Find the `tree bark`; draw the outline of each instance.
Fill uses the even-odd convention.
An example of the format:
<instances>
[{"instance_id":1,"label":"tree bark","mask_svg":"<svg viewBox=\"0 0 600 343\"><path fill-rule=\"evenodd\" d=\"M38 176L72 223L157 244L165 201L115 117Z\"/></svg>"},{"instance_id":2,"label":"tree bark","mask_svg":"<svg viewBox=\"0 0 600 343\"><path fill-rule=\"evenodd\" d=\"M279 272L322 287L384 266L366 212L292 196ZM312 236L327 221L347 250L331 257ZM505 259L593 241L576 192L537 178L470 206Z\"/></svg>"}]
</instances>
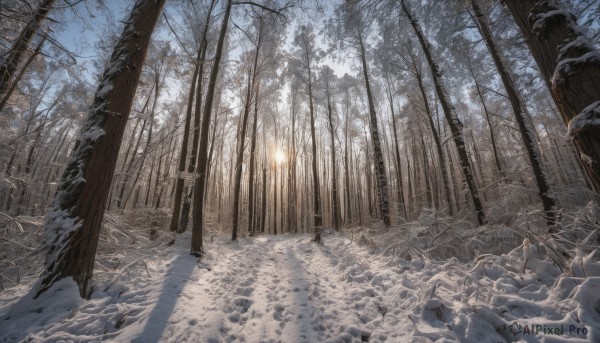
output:
<instances>
[{"instance_id":1,"label":"tree bark","mask_svg":"<svg viewBox=\"0 0 600 343\"><path fill-rule=\"evenodd\" d=\"M373 144L373 157L375 169L375 174L377 189L377 202L379 206L379 212L383 220L385 226L388 227L391 225L389 205L388 184L385 170L386 170L383 158L383 153L381 145L381 141L379 133L377 115L371 89L368 67L366 59L366 53L362 36L362 34L359 34L358 39L363 76L365 80L365 84L369 108L370 127L372 144Z\"/></svg>"},{"instance_id":2,"label":"tree bark","mask_svg":"<svg viewBox=\"0 0 600 343\"><path fill-rule=\"evenodd\" d=\"M239 204L241 192L241 186L243 167L243 161L245 146L245 139L249 114L250 114L252 98L256 85L258 73L258 63L263 35L262 30L262 20L260 20L255 54L254 57L253 65L248 74L248 80L246 96L242 117L242 121L240 129L238 133L238 140L237 155L235 167L235 172L232 217L233 221L232 226L232 240L237 240L239 221Z\"/></svg>"},{"instance_id":3,"label":"tree bark","mask_svg":"<svg viewBox=\"0 0 600 343\"><path fill-rule=\"evenodd\" d=\"M273 235L277 235L278 231L277 224L278 205L277 198L277 192L278 188L277 184L278 180L278 166L277 161L275 161L273 171L274 169L274 173L273 194Z\"/></svg>"},{"instance_id":4,"label":"tree bark","mask_svg":"<svg viewBox=\"0 0 600 343\"><path fill-rule=\"evenodd\" d=\"M208 47L208 33L210 24L210 20L216 0L212 0L207 14L198 54L198 59L199 69L196 90L194 116L194 124L192 144L190 158L188 165L187 171L189 175L193 175L196 171L197 160L199 148L202 104L202 95L205 60ZM189 221L189 212L191 207L193 192L193 188L186 185L183 195L183 202L179 226L179 231L186 231ZM208 180L210 157L207 163L207 167L205 179ZM207 125L210 126L210 119Z\"/></svg>"},{"instance_id":5,"label":"tree bark","mask_svg":"<svg viewBox=\"0 0 600 343\"><path fill-rule=\"evenodd\" d=\"M536 0L504 0L522 32L543 77L553 97L572 138L596 192L600 191L600 52L584 34L582 29L577 24L576 17L565 9L555 0L540 1Z\"/></svg>"},{"instance_id":6,"label":"tree bark","mask_svg":"<svg viewBox=\"0 0 600 343\"><path fill-rule=\"evenodd\" d=\"M312 155L312 165L313 187L313 211L315 235L314 241L320 244L321 240L322 214L321 206L320 187L317 160L317 147L316 138L315 119L316 115L315 114L313 94L312 83L312 73L310 61L310 57L307 50L306 54L308 69L308 92L309 102L310 124Z\"/></svg>"},{"instance_id":7,"label":"tree bark","mask_svg":"<svg viewBox=\"0 0 600 343\"><path fill-rule=\"evenodd\" d=\"M208 85L205 104L203 113L197 164L197 175L195 179L193 199L194 204L193 219L192 241L191 246L191 253L198 256L202 255L203 251L202 244L202 235L204 215L204 198L206 182L206 175L208 167L208 144L210 121L221 60L232 6L232 0L227 0L226 7L220 32L213 64Z\"/></svg>"},{"instance_id":8,"label":"tree bark","mask_svg":"<svg viewBox=\"0 0 600 343\"><path fill-rule=\"evenodd\" d=\"M180 233L185 232L185 228L179 225L184 182L183 174L185 171L186 162L188 153L187 153L189 141L189 136L191 124L191 117L193 109L194 97L197 79L198 79L200 61L198 59L195 65L190 88L184 126L182 143L181 147L178 167L178 171L175 189L174 202L172 215L170 223L170 231Z\"/></svg>"},{"instance_id":9,"label":"tree bark","mask_svg":"<svg viewBox=\"0 0 600 343\"><path fill-rule=\"evenodd\" d=\"M346 91L346 106L345 110L346 114L345 124L344 157L344 182L345 184L344 188L345 200L345 223L349 224L353 222L352 211L352 200L350 192L350 147L351 143L349 138L350 110L350 98L349 91Z\"/></svg>"},{"instance_id":10,"label":"tree bark","mask_svg":"<svg viewBox=\"0 0 600 343\"><path fill-rule=\"evenodd\" d=\"M133 7L131 14L111 57L111 61L103 76L90 111L60 182L53 206L46 217L45 228L48 247L48 253L37 296L49 288L57 281L71 276L77 283L81 294L84 298L89 295L95 256L101 224L122 139L133 101L153 30L164 4L165 0L138 0Z\"/></svg>"},{"instance_id":11,"label":"tree bark","mask_svg":"<svg viewBox=\"0 0 600 343\"><path fill-rule=\"evenodd\" d=\"M266 219L267 191L267 174L266 165L263 161L262 174L262 184L261 207L261 211L259 229L260 229L260 233L264 233Z\"/></svg>"},{"instance_id":12,"label":"tree bark","mask_svg":"<svg viewBox=\"0 0 600 343\"><path fill-rule=\"evenodd\" d=\"M254 191L255 191L254 182L255 177L256 151L256 142L258 123L259 92L259 86L258 84L255 92L254 113L254 118L252 130L249 165L248 188L249 199L248 202L249 206L249 210L248 231L252 237L255 233L256 228L255 221L255 214L257 210Z\"/></svg>"},{"instance_id":13,"label":"tree bark","mask_svg":"<svg viewBox=\"0 0 600 343\"><path fill-rule=\"evenodd\" d=\"M337 184L336 158L335 145L335 131L333 123L333 107L331 103L331 96L328 89L327 94L327 109L329 129L330 133L331 155L332 181L332 213L333 225L335 230L340 230L340 213L339 198Z\"/></svg>"},{"instance_id":14,"label":"tree bark","mask_svg":"<svg viewBox=\"0 0 600 343\"><path fill-rule=\"evenodd\" d=\"M296 160L297 156L296 147L296 102L297 90L293 90L292 101L292 119L290 135L291 135L291 148L288 154L288 206L288 227L291 232L298 233L297 220L297 190L296 167Z\"/></svg>"}]
</instances>

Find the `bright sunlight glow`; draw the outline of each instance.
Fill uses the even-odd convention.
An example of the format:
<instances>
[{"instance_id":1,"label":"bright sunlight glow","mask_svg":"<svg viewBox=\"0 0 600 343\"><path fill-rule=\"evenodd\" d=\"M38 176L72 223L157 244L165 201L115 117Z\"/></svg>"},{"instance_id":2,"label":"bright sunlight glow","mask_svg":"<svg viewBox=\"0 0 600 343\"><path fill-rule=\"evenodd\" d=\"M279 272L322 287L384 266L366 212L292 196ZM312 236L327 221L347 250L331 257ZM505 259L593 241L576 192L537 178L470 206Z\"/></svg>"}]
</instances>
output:
<instances>
[{"instance_id":1,"label":"bright sunlight glow","mask_svg":"<svg viewBox=\"0 0 600 343\"><path fill-rule=\"evenodd\" d=\"M282 163L284 162L286 157L283 151L282 151L278 149L275 153L275 159L277 163Z\"/></svg>"}]
</instances>

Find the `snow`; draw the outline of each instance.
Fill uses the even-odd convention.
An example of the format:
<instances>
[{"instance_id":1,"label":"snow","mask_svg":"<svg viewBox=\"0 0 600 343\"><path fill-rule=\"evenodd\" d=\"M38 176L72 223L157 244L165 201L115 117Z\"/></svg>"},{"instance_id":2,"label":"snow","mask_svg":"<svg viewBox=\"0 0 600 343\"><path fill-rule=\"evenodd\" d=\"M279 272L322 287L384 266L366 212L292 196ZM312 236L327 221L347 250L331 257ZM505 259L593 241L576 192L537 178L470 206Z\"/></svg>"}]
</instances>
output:
<instances>
[{"instance_id":1,"label":"snow","mask_svg":"<svg viewBox=\"0 0 600 343\"><path fill-rule=\"evenodd\" d=\"M244 238L232 243L224 234L211 243L206 242L208 254L200 260L189 254L189 233L177 237L173 246L167 249L160 241L151 247L123 254L128 264L108 278L98 279L90 300L81 300L76 284L70 279L61 280L37 300L25 286L0 295L0 342L95 341L136 342L412 342L499 342L520 340L524 342L573 342L598 341L600 336L600 268L595 251L585 256L579 252L572 265L572 274L560 272L557 266L544 257L544 247L529 240L505 255L485 254L468 263L452 258L437 261L430 258L432 251L416 248L406 251L380 243L399 236L400 227L387 230L364 229L340 234L324 232L322 246L312 242L312 235L285 235ZM414 242L429 230L422 225L406 229L401 240ZM101 256L98 260L103 269L108 269L112 260ZM117 222L111 222L112 237L118 232Z\"/></svg>"},{"instance_id":2,"label":"snow","mask_svg":"<svg viewBox=\"0 0 600 343\"><path fill-rule=\"evenodd\" d=\"M577 132L592 129L596 129L600 128L600 100L587 107L578 115L571 119L568 126L568 134L572 136L576 134Z\"/></svg>"},{"instance_id":3,"label":"snow","mask_svg":"<svg viewBox=\"0 0 600 343\"><path fill-rule=\"evenodd\" d=\"M582 30L577 24L574 16L567 11L561 8L554 1L550 1L543 4L551 10L544 13L530 14L529 20L533 23L533 32L538 35L543 35L551 28L554 23L561 21L565 21L570 35L566 38L565 43L558 48L557 65L551 80L552 88L562 85L567 82L568 78L573 75L582 71L586 66L593 65L598 65L600 62L600 52L595 48L593 43L586 37Z\"/></svg>"},{"instance_id":4,"label":"snow","mask_svg":"<svg viewBox=\"0 0 600 343\"><path fill-rule=\"evenodd\" d=\"M63 241L70 235L82 226L75 217L74 219L66 210L55 209L54 211L50 211L48 217L46 221L46 226L48 228L44 231L46 235L46 245L49 246L59 241Z\"/></svg>"},{"instance_id":5,"label":"snow","mask_svg":"<svg viewBox=\"0 0 600 343\"><path fill-rule=\"evenodd\" d=\"M539 35L544 34L548 27L552 22L560 20L565 20L573 23L572 15L568 11L559 8L552 3L549 8L557 8L544 13L531 14L529 20L530 22L534 22L533 27L533 32Z\"/></svg>"},{"instance_id":6,"label":"snow","mask_svg":"<svg viewBox=\"0 0 600 343\"><path fill-rule=\"evenodd\" d=\"M580 56L572 58L566 58L559 60L555 71L551 81L553 87L556 87L558 85L564 84L569 77L581 71L585 66L590 65L596 65L600 64L600 54L597 50L593 50L586 53Z\"/></svg>"},{"instance_id":7,"label":"snow","mask_svg":"<svg viewBox=\"0 0 600 343\"><path fill-rule=\"evenodd\" d=\"M39 298L34 298L37 286L19 300L15 301L10 307L4 307L0 309L0 317L2 322L0 325L0 341L5 342L19 341L27 335L40 328L48 325L48 323L58 323L62 321L67 321L71 318L76 315L80 306L84 305L85 301L80 298L77 284L70 278L66 278L58 281ZM49 331L56 331L61 325L54 325Z\"/></svg>"}]
</instances>

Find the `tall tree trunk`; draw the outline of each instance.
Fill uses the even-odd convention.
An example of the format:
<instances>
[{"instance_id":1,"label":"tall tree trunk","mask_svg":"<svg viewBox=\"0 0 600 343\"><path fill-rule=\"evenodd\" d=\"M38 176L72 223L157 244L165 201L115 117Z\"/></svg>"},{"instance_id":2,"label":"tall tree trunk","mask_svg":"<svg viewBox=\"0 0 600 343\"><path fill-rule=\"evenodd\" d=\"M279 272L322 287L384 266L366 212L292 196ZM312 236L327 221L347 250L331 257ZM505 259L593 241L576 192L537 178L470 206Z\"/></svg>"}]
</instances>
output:
<instances>
[{"instance_id":1,"label":"tall tree trunk","mask_svg":"<svg viewBox=\"0 0 600 343\"><path fill-rule=\"evenodd\" d=\"M292 101L292 119L290 135L291 135L291 148L288 154L288 194L288 227L291 232L298 233L297 220L297 194L296 165L297 152L296 151L296 104L297 90L293 90Z\"/></svg>"},{"instance_id":2,"label":"tall tree trunk","mask_svg":"<svg viewBox=\"0 0 600 343\"><path fill-rule=\"evenodd\" d=\"M139 162L139 166L136 172L134 180L132 184L132 188L125 198L121 212L123 214L128 201L142 173L142 171L146 157L151 149L152 140L154 124L154 120L160 92L159 76L156 75L154 86L155 91L153 103L151 110L149 114L149 122L148 135L144 150L140 158ZM151 165L150 176L151 178L153 164L154 160ZM138 201L137 199L134 203L134 208Z\"/></svg>"},{"instance_id":3,"label":"tall tree trunk","mask_svg":"<svg viewBox=\"0 0 600 343\"><path fill-rule=\"evenodd\" d=\"M132 152L134 145L135 140L136 142L136 132L140 123L141 123L142 119L141 117L138 117L134 126L132 129L130 136L129 142L127 144L127 148L124 155L122 164L119 173L122 174L124 173L127 166L128 165L129 157ZM135 151L133 151L133 156L135 156ZM113 190L115 188L114 184L113 186ZM118 174L114 175L116 176L120 174Z\"/></svg>"},{"instance_id":4,"label":"tall tree trunk","mask_svg":"<svg viewBox=\"0 0 600 343\"><path fill-rule=\"evenodd\" d=\"M260 223L259 227L260 229L260 233L264 233L266 218L267 195L267 174L266 165L264 161L263 160L262 175L262 187L261 204L261 208Z\"/></svg>"},{"instance_id":5,"label":"tall tree trunk","mask_svg":"<svg viewBox=\"0 0 600 343\"><path fill-rule=\"evenodd\" d=\"M37 130L36 136L34 140L31 144L28 151L24 170L25 174L22 178L24 179L21 192L18 199L15 215L21 215L25 209L24 206L25 196L27 192L28 186L32 180L32 176L30 175L35 149L38 146L41 135L45 125L43 124L35 130Z\"/></svg>"},{"instance_id":6,"label":"tall tree trunk","mask_svg":"<svg viewBox=\"0 0 600 343\"><path fill-rule=\"evenodd\" d=\"M360 173L356 178L357 180L357 189L356 206L358 210L358 213L359 225L363 225L364 221L363 215L364 197L364 193L361 180L362 176ZM361 168L359 162L360 158L359 160L358 155L355 159L355 166L356 170L361 170L366 169L367 173L369 173L369 168ZM367 178L368 176L370 174L367 174Z\"/></svg>"},{"instance_id":7,"label":"tall tree trunk","mask_svg":"<svg viewBox=\"0 0 600 343\"><path fill-rule=\"evenodd\" d=\"M486 18L481 9L475 0L471 0L471 2L480 33L487 45L498 72L500 75L513 111L531 166L533 170L538 190L547 219L548 225L554 224L555 218L555 208L556 204L554 199L550 193L550 187L548 177L538 149L532 129L528 124L528 115L520 94L514 83L501 54L497 47ZM600 76L600 68L597 68L598 73L597 76ZM600 95L596 94L596 99L600 99ZM600 144L600 139L596 141Z\"/></svg>"},{"instance_id":8,"label":"tall tree trunk","mask_svg":"<svg viewBox=\"0 0 600 343\"><path fill-rule=\"evenodd\" d=\"M397 192L398 200L398 210L399 214L403 215L404 219L407 220L407 216L405 200L404 195L403 185L402 168L398 138L397 132L396 117L393 99L393 92L391 86L388 82L388 99L390 106L394 146L394 156L397 170L396 171Z\"/></svg>"},{"instance_id":9,"label":"tall tree trunk","mask_svg":"<svg viewBox=\"0 0 600 343\"><path fill-rule=\"evenodd\" d=\"M193 219L192 241L191 246L191 253L195 255L202 255L203 251L202 246L202 234L204 215L204 199L206 180L206 175L208 167L208 144L210 121L214 99L216 87L227 29L231 12L232 0L227 0L226 7L220 32L213 64L209 80L202 120L197 166L196 170L198 175L195 179L193 199L194 204Z\"/></svg>"},{"instance_id":10,"label":"tall tree trunk","mask_svg":"<svg viewBox=\"0 0 600 343\"><path fill-rule=\"evenodd\" d=\"M455 109L451 103L443 83L441 72L432 55L431 46L424 35L419 23L413 16L405 1L407 0L400 0L402 8L409 20L419 41L431 69L431 72L437 94L449 126L459 154L462 171L469 190L471 200L474 206L477 222L480 226L485 223L485 216L475 180L473 174L473 169L469 160L462 131L462 125L456 113Z\"/></svg>"},{"instance_id":11,"label":"tall tree trunk","mask_svg":"<svg viewBox=\"0 0 600 343\"><path fill-rule=\"evenodd\" d=\"M321 207L320 186L317 161L317 144L316 139L315 118L316 116L314 106L312 83L312 72L310 62L311 55L309 57L307 51L308 71L308 92L309 102L310 124L312 155L313 196L313 211L315 235L314 241L320 244L321 240L322 212Z\"/></svg>"},{"instance_id":12,"label":"tall tree trunk","mask_svg":"<svg viewBox=\"0 0 600 343\"><path fill-rule=\"evenodd\" d=\"M168 178L170 171L172 160L174 153L176 142L175 136L175 132L171 132L169 142L167 145L166 152L162 154L165 159L164 170L159 167L159 174L163 176L159 182L157 173L157 181L155 209L159 209L161 200L165 187L168 187Z\"/></svg>"},{"instance_id":13,"label":"tall tree trunk","mask_svg":"<svg viewBox=\"0 0 600 343\"><path fill-rule=\"evenodd\" d=\"M252 237L256 231L256 226L254 222L258 207L255 200L255 193L254 195L255 187L254 187L256 156L256 142L258 123L259 94L259 84L255 91L254 114L254 119L253 123L251 139L250 155L249 166L248 187L249 201L248 199L249 209L248 231Z\"/></svg>"},{"instance_id":14,"label":"tall tree trunk","mask_svg":"<svg viewBox=\"0 0 600 343\"><path fill-rule=\"evenodd\" d=\"M367 196L367 207L370 220L375 217L373 207L372 201L373 197L372 190L372 181L373 177L371 171L371 167L369 161L371 157L369 145L368 140L366 133L365 134L365 147L366 145L365 154L365 165L364 169L366 170L365 179L365 184Z\"/></svg>"},{"instance_id":15,"label":"tall tree trunk","mask_svg":"<svg viewBox=\"0 0 600 343\"><path fill-rule=\"evenodd\" d=\"M4 98L9 88L13 76L17 69L33 37L43 21L45 20L55 0L44 0L38 7L32 18L22 30L10 49L5 55L5 57L0 65L0 98Z\"/></svg>"},{"instance_id":16,"label":"tall tree trunk","mask_svg":"<svg viewBox=\"0 0 600 343\"><path fill-rule=\"evenodd\" d=\"M349 224L353 222L352 211L352 198L350 194L350 148L351 142L349 142L349 129L350 117L349 113L350 109L349 100L350 97L347 91L346 93L346 110L345 130L345 134L344 161L344 171L345 187L344 185L345 193L345 223Z\"/></svg>"},{"instance_id":17,"label":"tall tree trunk","mask_svg":"<svg viewBox=\"0 0 600 343\"><path fill-rule=\"evenodd\" d=\"M87 119L84 123L78 140L60 182L53 206L46 217L45 228L48 245L48 253L38 292L38 296L60 279L71 277L77 282L81 294L84 298L89 294L97 245L103 216L122 139L153 30L165 0L138 0L135 4L118 43L115 48L97 91Z\"/></svg>"},{"instance_id":18,"label":"tall tree trunk","mask_svg":"<svg viewBox=\"0 0 600 343\"><path fill-rule=\"evenodd\" d=\"M407 170L408 192L408 213L407 219L408 221L411 217L412 219L413 211L414 195L412 178L411 175L412 174L411 167L408 150L408 144L405 144L405 153L407 157L406 163L407 165Z\"/></svg>"},{"instance_id":19,"label":"tall tree trunk","mask_svg":"<svg viewBox=\"0 0 600 343\"><path fill-rule=\"evenodd\" d=\"M218 114L220 113L219 111L221 98L220 93L217 99L217 109L216 114L213 121L210 142L210 146L208 156L208 165L206 174L206 178L210 181L212 165L213 165L213 157L216 145L218 144L215 144L217 135L218 126L219 118ZM224 136L225 125L221 131L221 137L225 137ZM208 197L209 192L207 188L205 194L205 198ZM227 118L223 121L227 122ZM221 145L224 143L222 142L219 144Z\"/></svg>"},{"instance_id":20,"label":"tall tree trunk","mask_svg":"<svg viewBox=\"0 0 600 343\"><path fill-rule=\"evenodd\" d=\"M469 66L470 72L476 87L477 94L482 104L484 112L487 125L490 132L490 139L492 146L492 152L496 169L499 175L502 179L506 179L506 174L500 163L499 155L496 142L496 138L493 123L492 125L490 113L482 93L481 86L475 76L473 69L472 69L469 60Z\"/></svg>"},{"instance_id":21,"label":"tall tree trunk","mask_svg":"<svg viewBox=\"0 0 600 343\"><path fill-rule=\"evenodd\" d=\"M328 120L330 135L331 152L332 184L332 213L333 225L335 230L340 230L340 210L337 183L336 159L335 144L335 131L333 123L333 107L331 103L330 93L327 90L327 108Z\"/></svg>"},{"instance_id":22,"label":"tall tree trunk","mask_svg":"<svg viewBox=\"0 0 600 343\"><path fill-rule=\"evenodd\" d=\"M600 65L600 53L590 40L584 35L584 31L577 24L575 16L564 8L555 0L540 1L536 0L504 0L522 32L543 77L553 97L578 151L596 192L600 192Z\"/></svg>"},{"instance_id":23,"label":"tall tree trunk","mask_svg":"<svg viewBox=\"0 0 600 343\"><path fill-rule=\"evenodd\" d=\"M278 186L277 188L278 174L278 166L276 161L273 169L274 173L273 194L273 235L277 235L278 231L277 224L278 205L277 198L277 194Z\"/></svg>"},{"instance_id":24,"label":"tall tree trunk","mask_svg":"<svg viewBox=\"0 0 600 343\"><path fill-rule=\"evenodd\" d=\"M29 57L19 72L15 77L10 86L3 95L0 92L0 113L7 103L18 84L24 75L26 71L30 65L40 53L43 46L46 40L45 36L38 44L34 51Z\"/></svg>"},{"instance_id":25,"label":"tall tree trunk","mask_svg":"<svg viewBox=\"0 0 600 343\"><path fill-rule=\"evenodd\" d=\"M51 166L47 170L46 175L43 179L43 185L41 193L40 191L41 196L40 207L45 210L45 206L47 199L46 193L49 188L53 175L53 169L57 168L55 167L61 156L61 152L67 150L63 148L67 139L70 130L74 124L74 120L70 120L68 125L59 133L58 143L51 154L48 165Z\"/></svg>"},{"instance_id":26,"label":"tall tree trunk","mask_svg":"<svg viewBox=\"0 0 600 343\"><path fill-rule=\"evenodd\" d=\"M433 202L431 184L429 168L429 161L426 146L424 140L423 133L419 124L419 136L420 136L423 160L423 164L424 178L426 193L427 205L429 209L433 206Z\"/></svg>"},{"instance_id":27,"label":"tall tree trunk","mask_svg":"<svg viewBox=\"0 0 600 343\"><path fill-rule=\"evenodd\" d=\"M483 169L483 162L473 133L474 129L470 128L468 131L471 139L471 144L473 148L474 161L474 165L478 166L477 167L476 171L479 173L481 188L485 190L486 189L486 185L485 180ZM482 192L482 196L485 200L485 191Z\"/></svg>"},{"instance_id":28,"label":"tall tree trunk","mask_svg":"<svg viewBox=\"0 0 600 343\"><path fill-rule=\"evenodd\" d=\"M433 137L442 173L442 179L448 208L450 216L454 215L453 207L451 199L450 183L446 161L438 131L433 120L433 113L431 110L427 95L423 81L422 73L419 70L416 76L419 88L424 104L428 121Z\"/></svg>"},{"instance_id":29,"label":"tall tree trunk","mask_svg":"<svg viewBox=\"0 0 600 343\"><path fill-rule=\"evenodd\" d=\"M258 73L258 63L263 35L262 30L262 20L260 20L257 39L256 48L253 65L248 74L248 80L246 96L242 117L242 121L240 129L238 133L238 140L237 155L235 167L235 172L232 217L233 221L232 226L232 240L237 240L239 221L239 206L241 191L241 186L243 167L243 161L245 146L245 139L248 119L252 105L252 95L256 93L254 90L256 86Z\"/></svg>"},{"instance_id":30,"label":"tall tree trunk","mask_svg":"<svg viewBox=\"0 0 600 343\"><path fill-rule=\"evenodd\" d=\"M132 156L128 165L127 162L127 158L124 159L123 165L121 169L121 174L123 174L123 179L120 183L116 203L117 208L121 208L121 204L123 203L123 197L128 180L131 175L131 173L133 166L136 161L136 157L138 149L142 139L144 130L148 122L146 119L142 119L143 123L139 134L136 143ZM155 91L154 84L152 90L147 97L143 107L142 108L141 113L145 113L148 106L152 97L152 93ZM126 164L127 166L126 172L123 172ZM135 136L135 130L134 128L133 136Z\"/></svg>"},{"instance_id":31,"label":"tall tree trunk","mask_svg":"<svg viewBox=\"0 0 600 343\"><path fill-rule=\"evenodd\" d=\"M202 108L202 98L204 70L205 63L208 46L208 34L211 16L216 0L212 0L208 10L199 50L198 56L199 69L196 90L194 116L194 126L191 153L187 171L189 175L193 175L196 171L198 153L200 137L201 114ZM181 231L186 231L189 221L189 212L191 207L193 192L192 186L186 186L183 194L184 198L182 208L179 226ZM207 167L205 179L209 180L209 169L210 157L207 163ZM207 125L210 126L210 119Z\"/></svg>"},{"instance_id":32,"label":"tall tree trunk","mask_svg":"<svg viewBox=\"0 0 600 343\"><path fill-rule=\"evenodd\" d=\"M421 165L420 158L421 156L418 151L417 146L415 143L417 138L413 129L414 123L410 129L411 140L410 144L411 148L411 152L413 159L413 175L412 173L413 183L414 201L417 205L415 209L418 211L423 207L422 195L421 170ZM415 213L418 215L420 213Z\"/></svg>"},{"instance_id":33,"label":"tall tree trunk","mask_svg":"<svg viewBox=\"0 0 600 343\"><path fill-rule=\"evenodd\" d=\"M198 57L194 67L194 71L191 82L186 112L186 116L184 125L183 136L180 152L177 177L175 189L174 202L172 215L170 223L170 230L173 232L182 233L186 228L179 225L184 182L183 174L185 171L186 162L188 153L187 153L189 142L189 137L191 122L191 117L193 109L195 90L199 72L200 62Z\"/></svg>"},{"instance_id":34,"label":"tall tree trunk","mask_svg":"<svg viewBox=\"0 0 600 343\"><path fill-rule=\"evenodd\" d=\"M366 53L362 36L362 34L359 34L359 39L360 56L362 64L362 69L368 99L371 137L373 148L373 158L375 169L375 174L377 189L377 202L379 206L379 212L383 220L385 226L388 227L391 225L389 205L388 185L385 164L383 158L383 153L381 145L381 141L379 133L377 115L370 84L369 73L366 57Z\"/></svg>"},{"instance_id":35,"label":"tall tree trunk","mask_svg":"<svg viewBox=\"0 0 600 343\"><path fill-rule=\"evenodd\" d=\"M152 202L157 198L158 190L160 186L161 182L161 176L163 163L164 151L163 153L164 146L159 149L157 147L156 154L158 157L158 164L156 170L154 181L154 187L150 189L150 182L149 185L149 189L151 192L152 198L146 202ZM166 138L163 133L161 136L160 141L161 145L164 145ZM171 147L167 144L166 148L167 150ZM148 206L148 204L145 205Z\"/></svg>"},{"instance_id":36,"label":"tall tree trunk","mask_svg":"<svg viewBox=\"0 0 600 343\"><path fill-rule=\"evenodd\" d=\"M129 179L133 170L133 166L135 165L137 154L138 149L142 139L144 130L147 124L147 120L143 119L142 126L140 130L140 134L138 135L135 147L127 168L123 176L123 180L120 182L120 186L116 201L117 208L123 209L125 205L126 201L123 201L124 193ZM125 165L126 160L123 164Z\"/></svg>"}]
</instances>

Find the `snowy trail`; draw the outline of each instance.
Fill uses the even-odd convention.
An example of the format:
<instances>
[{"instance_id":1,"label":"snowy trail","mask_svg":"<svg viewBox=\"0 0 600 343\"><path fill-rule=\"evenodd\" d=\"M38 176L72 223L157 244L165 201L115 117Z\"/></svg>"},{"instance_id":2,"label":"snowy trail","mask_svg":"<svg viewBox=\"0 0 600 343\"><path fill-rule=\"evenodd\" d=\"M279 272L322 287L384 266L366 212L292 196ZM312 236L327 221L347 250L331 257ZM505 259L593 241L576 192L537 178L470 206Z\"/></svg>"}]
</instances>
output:
<instances>
[{"instance_id":1,"label":"snowy trail","mask_svg":"<svg viewBox=\"0 0 600 343\"><path fill-rule=\"evenodd\" d=\"M213 252L195 266L190 261L194 258L182 256L166 264L165 279L162 285L156 284L150 295L159 293L153 310L139 316L140 323L129 325L121 334L110 337L118 341L150 342L154 341L175 342L185 341L220 342L358 342L370 340L371 331L361 327L363 321L353 308L355 285L342 281L349 277L340 266L340 260L334 257L328 246L319 246L311 242L309 236L280 236L276 237L261 237L236 243L217 244L218 250ZM371 288L366 294L371 297L376 294ZM374 307L374 315L381 317Z\"/></svg>"},{"instance_id":2,"label":"snowy trail","mask_svg":"<svg viewBox=\"0 0 600 343\"><path fill-rule=\"evenodd\" d=\"M225 251L220 251L218 260L208 260L200 263L200 277L189 279L182 288L167 324L162 333L162 341L180 341L184 339L192 341L196 338L208 342L304 342L337 341L346 327L341 323L353 322L346 295L348 290L340 288L340 282L344 277L326 248L312 244L307 236L300 237L258 238L252 243L228 244L221 246ZM349 341L362 341L368 338L367 332L353 327L349 331L357 337L348 337ZM134 339L141 342L156 337L157 331L149 335L142 335ZM166 281L166 285L170 286L172 282ZM355 316L354 321L360 322Z\"/></svg>"},{"instance_id":3,"label":"snowy trail","mask_svg":"<svg viewBox=\"0 0 600 343\"><path fill-rule=\"evenodd\" d=\"M258 342L262 343L343 342L514 342L597 342L600 331L597 308L600 304L600 278L590 278L579 286L567 279L552 293L548 287L553 281L544 281L535 273L518 274L513 266L520 264L519 253L488 258L468 267L453 259L445 261L404 260L335 235L325 235L323 246L313 243L309 235L266 236L232 242L223 236L209 245L208 254L199 261L187 252L189 236L179 236L175 247L159 248L109 286L99 285L88 302L79 298L76 285L71 281L65 281L51 291L48 299L33 300L29 294L0 308L0 342L152 342ZM590 334L564 335L558 339L545 334L513 333L508 329L516 322L524 325L575 326L590 330ZM531 268L550 270L551 264L534 259Z\"/></svg>"}]
</instances>

